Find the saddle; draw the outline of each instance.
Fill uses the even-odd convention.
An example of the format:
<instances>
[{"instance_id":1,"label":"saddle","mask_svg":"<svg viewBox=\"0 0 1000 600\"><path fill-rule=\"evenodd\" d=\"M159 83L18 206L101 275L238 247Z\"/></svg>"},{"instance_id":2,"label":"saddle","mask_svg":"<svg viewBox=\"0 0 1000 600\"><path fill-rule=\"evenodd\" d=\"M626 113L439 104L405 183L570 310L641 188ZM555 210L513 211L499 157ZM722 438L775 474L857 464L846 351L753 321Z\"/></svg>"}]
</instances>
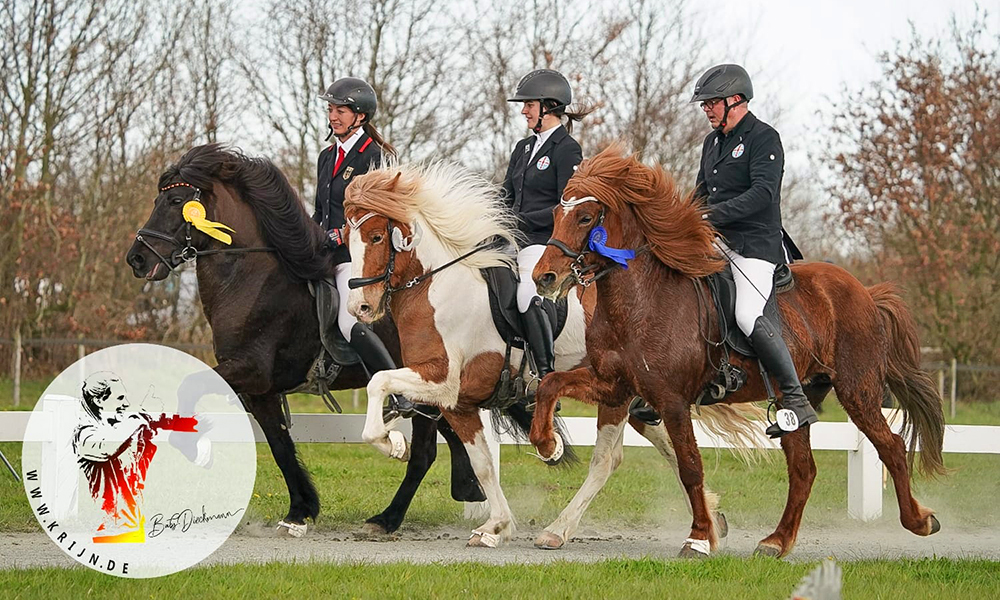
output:
<instances>
[{"instance_id":1,"label":"saddle","mask_svg":"<svg viewBox=\"0 0 1000 600\"><path fill-rule=\"evenodd\" d=\"M696 400L698 406L713 404L723 400L726 396L739 390L747 380L748 375L744 369L731 363L728 356L730 349L748 358L756 358L756 354L749 340L738 326L735 319L736 287L731 265L727 264L723 271L706 277L719 320L719 328L723 338L722 342L723 350L716 377L703 389ZM778 265L775 271L773 289L765 304L764 313L777 327L780 333L781 319L776 299L777 294L785 292L794 288L794 278L788 265ZM762 365L761 370L769 395L773 396L768 378L764 374Z\"/></svg>"},{"instance_id":2,"label":"saddle","mask_svg":"<svg viewBox=\"0 0 1000 600\"><path fill-rule=\"evenodd\" d=\"M355 365L361 362L360 356L355 352L341 332L337 324L340 298L334 282L328 279L308 282L310 293L315 297L321 344L335 364L343 366Z\"/></svg>"},{"instance_id":3,"label":"saddle","mask_svg":"<svg viewBox=\"0 0 1000 600\"><path fill-rule=\"evenodd\" d=\"M746 357L755 358L756 355L749 340L737 325L735 317L736 287L731 265L727 264L724 270L707 277L708 283L719 319L720 330L725 336L724 342L727 346ZM778 265L775 271L773 290L765 305L764 312L780 329L781 320L775 296L794 288L794 278L788 265Z\"/></svg>"},{"instance_id":4,"label":"saddle","mask_svg":"<svg viewBox=\"0 0 1000 600\"><path fill-rule=\"evenodd\" d=\"M516 403L531 404L534 395L530 379L525 377L525 373L530 347L526 349L525 334L526 326L517 307L516 295L518 283L517 273L509 267L489 267L480 270L489 290L489 299L494 325L506 345L503 367L499 378L489 399L479 405L483 408L494 409L505 409ZM568 312L568 301L564 298L556 303L543 298L543 307L552 329L554 338L558 337L565 325ZM527 350L522 356L520 363L515 369L511 362L511 347Z\"/></svg>"},{"instance_id":5,"label":"saddle","mask_svg":"<svg viewBox=\"0 0 1000 600\"><path fill-rule=\"evenodd\" d=\"M508 345L524 350L525 326L517 306L516 294L519 281L516 272L507 266L482 268L480 272L487 284L491 311L494 323L500 336ZM543 298L543 308L548 317L553 333L553 338L557 338L565 326L568 312L568 301L564 298L556 302Z\"/></svg>"}]
</instances>

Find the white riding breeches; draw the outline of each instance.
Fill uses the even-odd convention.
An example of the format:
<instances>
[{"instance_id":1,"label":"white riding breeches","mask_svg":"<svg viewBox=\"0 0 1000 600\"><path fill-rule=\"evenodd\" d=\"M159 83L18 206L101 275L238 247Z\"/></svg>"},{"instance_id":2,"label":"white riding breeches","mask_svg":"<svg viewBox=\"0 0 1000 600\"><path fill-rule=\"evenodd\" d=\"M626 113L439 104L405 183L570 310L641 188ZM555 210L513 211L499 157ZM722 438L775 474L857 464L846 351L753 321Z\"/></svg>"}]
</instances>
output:
<instances>
[{"instance_id":1,"label":"white riding breeches","mask_svg":"<svg viewBox=\"0 0 1000 600\"><path fill-rule=\"evenodd\" d=\"M731 249L721 240L717 239L716 245L732 264L732 269L736 287L735 310L735 317L739 328L748 338L752 333L756 321L763 313L766 302L771 293L773 285L773 278L776 265L764 260L744 257Z\"/></svg>"},{"instance_id":2,"label":"white riding breeches","mask_svg":"<svg viewBox=\"0 0 1000 600\"><path fill-rule=\"evenodd\" d=\"M532 278L532 274L535 267L545 250L546 246L539 244L530 245L520 250L517 255L517 263L519 278L519 282L517 292L517 303L519 311L522 313L526 312L533 298L538 295L536 285Z\"/></svg>"},{"instance_id":3,"label":"white riding breeches","mask_svg":"<svg viewBox=\"0 0 1000 600\"><path fill-rule=\"evenodd\" d=\"M348 312L348 295L350 290L348 286L348 282L351 276L351 262L337 264L335 267L335 280L339 298L338 317L337 315L338 326L345 339L350 343L352 327L357 323L357 319Z\"/></svg>"}]
</instances>

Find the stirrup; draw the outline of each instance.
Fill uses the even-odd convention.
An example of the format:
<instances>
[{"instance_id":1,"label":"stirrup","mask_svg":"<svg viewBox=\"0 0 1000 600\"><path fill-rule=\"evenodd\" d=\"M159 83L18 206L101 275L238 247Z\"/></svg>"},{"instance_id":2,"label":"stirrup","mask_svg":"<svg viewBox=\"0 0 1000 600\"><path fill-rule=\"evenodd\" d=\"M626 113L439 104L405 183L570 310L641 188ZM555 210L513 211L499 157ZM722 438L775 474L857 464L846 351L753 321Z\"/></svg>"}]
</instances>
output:
<instances>
[{"instance_id":1,"label":"stirrup","mask_svg":"<svg viewBox=\"0 0 1000 600\"><path fill-rule=\"evenodd\" d=\"M631 402L628 409L629 415L641 421L646 424L654 427L660 425L662 421L661 417L641 396L635 396Z\"/></svg>"},{"instance_id":2,"label":"stirrup","mask_svg":"<svg viewBox=\"0 0 1000 600\"><path fill-rule=\"evenodd\" d=\"M442 418L442 413L432 414L419 407L428 405L421 405L404 398L407 404L401 407L396 394L390 394L388 404L383 407L383 423L389 423L397 419L407 419L418 415L436 422Z\"/></svg>"}]
</instances>

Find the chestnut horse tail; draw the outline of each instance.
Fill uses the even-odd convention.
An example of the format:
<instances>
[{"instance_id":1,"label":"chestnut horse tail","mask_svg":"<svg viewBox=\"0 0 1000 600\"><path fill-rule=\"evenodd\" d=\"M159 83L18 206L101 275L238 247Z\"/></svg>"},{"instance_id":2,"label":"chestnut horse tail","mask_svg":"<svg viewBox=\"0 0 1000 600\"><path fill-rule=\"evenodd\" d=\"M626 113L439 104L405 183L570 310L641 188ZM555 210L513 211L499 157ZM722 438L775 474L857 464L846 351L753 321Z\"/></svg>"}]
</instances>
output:
<instances>
[{"instance_id":1,"label":"chestnut horse tail","mask_svg":"<svg viewBox=\"0 0 1000 600\"><path fill-rule=\"evenodd\" d=\"M908 455L912 473L915 450L918 440L920 447L920 471L929 476L946 474L942 456L945 424L940 396L932 379L920 366L920 351L915 324L907 308L892 284L884 283L867 288L882 317L889 343L887 362L887 374L889 389L904 410L903 438L911 440Z\"/></svg>"}]
</instances>

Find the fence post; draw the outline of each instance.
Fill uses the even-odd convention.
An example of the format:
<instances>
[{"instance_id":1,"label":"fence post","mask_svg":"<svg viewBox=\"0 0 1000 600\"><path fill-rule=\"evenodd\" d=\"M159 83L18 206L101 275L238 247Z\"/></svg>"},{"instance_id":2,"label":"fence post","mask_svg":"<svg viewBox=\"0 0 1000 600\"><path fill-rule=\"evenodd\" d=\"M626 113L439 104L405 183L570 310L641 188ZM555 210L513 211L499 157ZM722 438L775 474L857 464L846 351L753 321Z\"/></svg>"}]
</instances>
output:
<instances>
[{"instance_id":1,"label":"fence post","mask_svg":"<svg viewBox=\"0 0 1000 600\"><path fill-rule=\"evenodd\" d=\"M945 377L943 368L938 371L938 386L939 396L943 402L945 390L944 385Z\"/></svg>"},{"instance_id":2,"label":"fence post","mask_svg":"<svg viewBox=\"0 0 1000 600\"><path fill-rule=\"evenodd\" d=\"M875 448L867 438L858 430L858 449L848 451L848 512L850 517L866 522L874 520L880 517L882 513L882 466Z\"/></svg>"},{"instance_id":3,"label":"fence post","mask_svg":"<svg viewBox=\"0 0 1000 600\"><path fill-rule=\"evenodd\" d=\"M20 402L21 361L22 357L22 340L19 326L15 328L14 335L13 380L13 405L15 408L19 406Z\"/></svg>"},{"instance_id":4,"label":"fence post","mask_svg":"<svg viewBox=\"0 0 1000 600\"><path fill-rule=\"evenodd\" d=\"M954 420L956 415L956 403L957 381L957 359L952 357L951 366L951 394L950 415L952 420Z\"/></svg>"},{"instance_id":5,"label":"fence post","mask_svg":"<svg viewBox=\"0 0 1000 600\"><path fill-rule=\"evenodd\" d=\"M500 475L500 443L499 434L493 426L492 420L489 411L484 410L480 410L480 416L484 427L483 432L492 460L492 467L496 475L499 483ZM464 503L464 519L483 519L488 518L490 509L488 501L474 503L470 502Z\"/></svg>"}]
</instances>

